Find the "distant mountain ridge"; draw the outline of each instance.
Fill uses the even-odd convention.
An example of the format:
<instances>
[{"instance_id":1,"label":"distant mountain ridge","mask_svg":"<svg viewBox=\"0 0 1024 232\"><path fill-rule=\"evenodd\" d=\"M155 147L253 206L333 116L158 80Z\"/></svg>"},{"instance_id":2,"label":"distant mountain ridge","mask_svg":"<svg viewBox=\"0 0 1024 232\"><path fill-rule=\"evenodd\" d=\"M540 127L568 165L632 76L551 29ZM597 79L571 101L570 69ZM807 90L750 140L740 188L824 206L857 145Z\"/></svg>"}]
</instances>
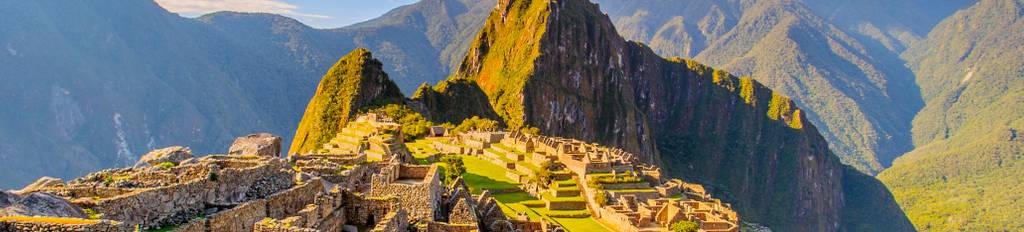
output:
<instances>
[{"instance_id":1,"label":"distant mountain ridge","mask_svg":"<svg viewBox=\"0 0 1024 232\"><path fill-rule=\"evenodd\" d=\"M690 57L740 75L750 75L768 86L794 98L798 104L809 110L808 117L819 126L834 151L847 163L867 173L874 173L888 166L892 159L913 148L910 138L911 119L922 104L912 79L913 74L904 67L898 55L910 43L919 40L928 29L941 18L935 16L949 14L970 1L951 1L930 5L932 1L799 1L777 0L749 1L712 0L704 1L673 1L665 0L637 1L603 0L602 4L626 38L647 43L660 55ZM927 16L911 22L905 22L879 12L898 11ZM880 17L861 17L863 13L874 14Z\"/></svg>"},{"instance_id":2,"label":"distant mountain ridge","mask_svg":"<svg viewBox=\"0 0 1024 232\"><path fill-rule=\"evenodd\" d=\"M484 113L490 112L511 129L538 128L542 133L573 138L619 147L639 155L641 160L662 165L667 175L695 180L711 186L736 208L745 219L782 231L868 231L877 230L908 231L913 229L881 183L842 164L829 150L828 145L788 97L775 93L750 78L739 78L690 60L661 58L646 46L622 39L608 17L587 0L501 0L477 36L455 74L436 88L423 86L412 99L412 104L422 106L425 114L438 121L455 122L477 114L468 108L479 105L481 95L487 97Z\"/></svg>"},{"instance_id":3,"label":"distant mountain ridge","mask_svg":"<svg viewBox=\"0 0 1024 232\"><path fill-rule=\"evenodd\" d=\"M915 118L913 134L917 148L896 160L893 166L877 176L891 189L908 216L919 230L938 231L1018 231L1024 229L1020 212L1024 211L1024 205L1018 200L1024 198L1024 142L1021 135L1024 127L1024 24L1024 0L983 0L978 3L949 17L932 30L926 38L907 49L903 56L917 75L917 81L927 104Z\"/></svg>"},{"instance_id":4,"label":"distant mountain ridge","mask_svg":"<svg viewBox=\"0 0 1024 232\"><path fill-rule=\"evenodd\" d=\"M598 131L591 125L606 125L607 121L579 123L565 105L541 108L549 111L508 114L513 107L470 112L465 109L492 104L475 80L446 77L463 64L462 59L497 0L428 0L396 9L380 18L345 28L318 30L286 17L268 14L221 12L190 20L167 12L150 1L0 1L0 20L13 23L0 24L0 72L5 74L0 87L0 127L0 188L17 188L42 175L69 177L130 162L149 149L174 144L190 145L197 153L217 153L236 136L264 130L290 138L319 79L341 55L360 46L372 49L391 79L408 95L412 92L413 108L436 109L427 116L452 120L471 114L554 125L563 134L628 146L640 151L654 147L620 139L617 132L643 127L643 134L658 130L650 125L612 128L613 132ZM790 97L805 110L800 113L818 127L842 161L865 173L875 173L898 155L910 151L879 176L893 191L915 225L922 230L992 229L1017 222L1020 217L998 213L1015 211L1020 164L1020 102L1019 37L1020 0L887 1L883 0L827 1L750 0L644 1L598 0L624 38L645 42L657 54L689 57L754 79ZM875 225L902 224L905 218L870 214L876 210L895 212L887 189L871 177L841 167L842 188L844 204L840 212L846 231L877 230ZM669 167L689 170L682 175L727 183L741 182L707 167L734 163L696 163L688 158L702 154L680 154ZM665 134L648 137L660 149L695 149L668 145ZM944 191L957 186L977 190L965 193ZM657 115L675 123L677 114ZM612 108L602 112L627 112L625 108ZM454 105L452 99L477 99ZM984 201L988 206L962 204ZM632 77L615 77L618 84ZM519 99L510 99L503 104L514 105ZM989 223L981 216L997 218Z\"/></svg>"},{"instance_id":5,"label":"distant mountain ridge","mask_svg":"<svg viewBox=\"0 0 1024 232\"><path fill-rule=\"evenodd\" d=\"M15 107L0 112L0 188L17 188L41 176L73 177L103 168L124 165L152 148L176 144L191 146L198 154L217 153L235 137L253 132L266 131L290 138L320 77L344 53L358 47L371 47L385 64L384 68L403 90L411 93L420 83L440 81L447 75L452 51L458 51L457 36L476 32L483 20L475 20L473 12L491 9L484 1L428 0L396 9L381 18L347 28L318 30L286 17L271 14L220 12L190 20L168 12L151 1L119 1L102 0L63 2L12 1L0 3L0 19L7 23L0 25L0 69L6 75L0 88L5 94L0 104Z\"/></svg>"}]
</instances>

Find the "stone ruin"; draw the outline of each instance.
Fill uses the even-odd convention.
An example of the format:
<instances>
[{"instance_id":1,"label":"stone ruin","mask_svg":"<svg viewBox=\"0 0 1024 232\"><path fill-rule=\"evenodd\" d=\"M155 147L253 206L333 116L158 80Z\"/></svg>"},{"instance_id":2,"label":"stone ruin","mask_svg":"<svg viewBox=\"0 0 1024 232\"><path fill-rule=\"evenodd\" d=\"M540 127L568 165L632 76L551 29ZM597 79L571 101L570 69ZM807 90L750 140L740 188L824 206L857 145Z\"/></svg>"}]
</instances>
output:
<instances>
[{"instance_id":1,"label":"stone ruin","mask_svg":"<svg viewBox=\"0 0 1024 232\"><path fill-rule=\"evenodd\" d=\"M572 210L589 209L591 215L618 231L666 231L673 223L686 220L699 223L702 231L719 232L738 232L740 223L738 216L730 205L712 197L701 185L689 183L677 179L663 180L660 169L653 165L642 163L632 154L617 148L606 147L573 139L524 134L515 132L491 132L474 131L432 140L434 150L478 157L505 168L507 177L524 184L523 188L531 195L546 201L548 210ZM549 171L556 186L539 186L528 182L538 172L535 164L550 162ZM591 182L599 183L598 179L631 177L633 181L625 182L601 183L599 187L591 186ZM550 201L540 196L544 195L556 197L568 197L583 196L586 201ZM594 195L604 195L608 201L603 205L595 201ZM522 218L509 220L514 224L529 224ZM579 189L569 188L577 185Z\"/></svg>"},{"instance_id":2,"label":"stone ruin","mask_svg":"<svg viewBox=\"0 0 1024 232\"><path fill-rule=\"evenodd\" d=\"M279 157L281 153L282 148L281 146L282 138L268 133L258 133L237 138L229 149L228 154L238 156L252 155L259 156Z\"/></svg>"},{"instance_id":3,"label":"stone ruin","mask_svg":"<svg viewBox=\"0 0 1024 232\"><path fill-rule=\"evenodd\" d=\"M437 165L414 165L400 133L402 126L381 115L367 114L359 117L319 151L280 158L280 138L269 134L249 135L236 140L227 154L192 157L191 151L183 147L159 149L144 156L135 167L102 170L66 182L55 178L43 178L21 190L0 193L0 231L106 231L115 232L156 229L192 232L223 231L294 232L334 231L497 231L565 231L556 222L528 220L525 215L507 216L488 190L474 196L461 178L445 186ZM551 190L544 186L534 186L527 191L534 195L549 191L555 196L584 196L588 201L548 203L550 209L589 209L594 217L614 224L622 231L646 231L652 228L664 229L673 222L684 220L699 221L704 231L736 231L739 219L729 206L713 198L699 185L673 180L661 182L659 169L635 162L633 155L620 150L563 138L499 132L475 132L453 135L445 131L432 144L438 151L477 156L501 164L516 173L513 179L523 181L536 174L538 167L526 163L548 163L554 181L582 183L600 173L630 173L646 177L658 186L638 184L606 185L610 188L645 187L653 190L642 194L610 193L608 205L597 205L590 196L605 190L589 188L584 184L574 191Z\"/></svg>"},{"instance_id":4,"label":"stone ruin","mask_svg":"<svg viewBox=\"0 0 1024 232\"><path fill-rule=\"evenodd\" d=\"M0 193L0 231L127 231L157 229L194 232L224 231L511 231L512 227L495 230L483 225L500 225L509 224L494 200L488 197L474 198L461 180L447 186L443 185L436 165L414 165L405 163L410 155L403 145L399 125L384 116L363 114L355 123L345 129L337 141L352 142L353 134L358 135L357 146L343 147L336 143L324 145L326 152L279 157L280 138L269 134L257 134L238 138L229 150L229 155L211 155L195 158L186 147L174 147L156 150L145 156L138 166L103 170L66 182L53 178L42 178L21 191ZM41 204L26 206L23 199L44 199ZM366 156L376 156L376 160L367 160Z\"/></svg>"}]
</instances>

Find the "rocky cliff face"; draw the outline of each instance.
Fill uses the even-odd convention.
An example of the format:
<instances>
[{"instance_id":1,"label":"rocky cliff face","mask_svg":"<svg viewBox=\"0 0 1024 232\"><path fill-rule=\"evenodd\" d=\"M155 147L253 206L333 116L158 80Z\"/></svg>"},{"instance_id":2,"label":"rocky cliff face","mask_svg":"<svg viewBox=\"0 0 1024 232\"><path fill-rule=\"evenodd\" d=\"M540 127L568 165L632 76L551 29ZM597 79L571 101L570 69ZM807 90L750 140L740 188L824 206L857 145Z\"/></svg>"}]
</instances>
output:
<instances>
[{"instance_id":1,"label":"rocky cliff face","mask_svg":"<svg viewBox=\"0 0 1024 232\"><path fill-rule=\"evenodd\" d=\"M668 175L698 180L713 186L727 197L747 220L766 224L775 229L785 231L835 231L853 227L843 224L845 214L844 179L865 180L878 186L877 181L856 172L850 173L829 150L827 143L789 98L775 93L750 78L738 78L722 71L709 68L689 60L661 58L644 45L627 41L620 37L609 19L593 4L583 0L546 1L504 0L499 3L488 19L453 79L474 81L487 97L494 112L512 129L530 126L539 128L546 134L575 138L620 147L640 155L645 162L662 164ZM885 207L884 216L897 218L887 230L911 230L898 208ZM887 191L880 191L866 198L881 199L882 205L894 206Z\"/></svg>"},{"instance_id":2,"label":"rocky cliff face","mask_svg":"<svg viewBox=\"0 0 1024 232\"><path fill-rule=\"evenodd\" d=\"M356 49L338 61L327 73L321 81L296 131L295 136L288 154L303 153L318 149L323 144L333 138L360 109L370 106L402 102L404 97L395 83L391 81L387 74L383 71L381 62L373 58L370 52L365 49Z\"/></svg>"},{"instance_id":3,"label":"rocky cliff face","mask_svg":"<svg viewBox=\"0 0 1024 232\"><path fill-rule=\"evenodd\" d=\"M692 57L700 62L744 76L750 76L776 91L791 97L805 112L808 119L813 122L843 162L872 175L891 164L892 159L913 148L910 138L910 121L922 104L916 87L898 54L908 44L919 39L937 20L937 15L947 14L964 1L834 1L774 0L740 1L704 0L688 1L660 0L639 1L622 0L601 0L602 9L609 14L624 37L649 44L656 53L665 56Z\"/></svg>"}]
</instances>

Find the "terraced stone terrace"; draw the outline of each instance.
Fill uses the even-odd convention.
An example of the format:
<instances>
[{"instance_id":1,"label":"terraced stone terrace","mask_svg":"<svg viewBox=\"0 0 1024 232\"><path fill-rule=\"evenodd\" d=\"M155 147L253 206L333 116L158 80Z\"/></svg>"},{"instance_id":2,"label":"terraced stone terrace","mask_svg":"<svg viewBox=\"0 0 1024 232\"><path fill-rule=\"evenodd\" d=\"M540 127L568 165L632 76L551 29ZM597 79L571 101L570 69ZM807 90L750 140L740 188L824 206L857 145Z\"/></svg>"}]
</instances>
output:
<instances>
[{"instance_id":1,"label":"terraced stone terrace","mask_svg":"<svg viewBox=\"0 0 1024 232\"><path fill-rule=\"evenodd\" d=\"M739 218L729 205L711 197L701 186L674 179L663 181L658 168L637 163L633 155L621 150L569 139L501 132L467 132L459 134L420 140L406 145L421 153L416 157L429 157L431 152L445 151L460 155L467 168L463 178L473 194L490 193L498 202L506 216L525 221L542 221L563 226L570 231L667 231L671 224L681 221L693 221L701 225L702 231L721 232L735 232L739 230Z\"/></svg>"},{"instance_id":2,"label":"terraced stone terrace","mask_svg":"<svg viewBox=\"0 0 1024 232\"><path fill-rule=\"evenodd\" d=\"M463 177L473 194L479 194L486 190L493 192L493 196L507 217L537 222L544 220L561 225L570 231L613 231L600 224L590 215L590 211L585 208L572 210L552 210L547 207L546 201L534 197L521 188L522 184L509 178L506 173L512 171L475 156L461 156L467 170ZM570 199L574 201L582 201L582 198L577 197ZM566 180L562 183L575 183L571 180ZM560 198L556 200L570 200L569 198Z\"/></svg>"},{"instance_id":3,"label":"terraced stone terrace","mask_svg":"<svg viewBox=\"0 0 1024 232\"><path fill-rule=\"evenodd\" d=\"M65 216L25 217L0 217L0 231L100 231L125 232L137 228L147 231L244 231L269 232L357 231L430 231L453 232L486 231L507 232L520 231L667 231L670 224L682 221L696 221L704 232L738 232L739 218L729 205L714 198L699 185L676 180L662 180L659 169L633 162L632 155L619 150L569 139L500 132L472 132L434 137L405 142L399 124L379 115L368 114L360 116L320 150L309 154L290 154L287 159L279 157L280 143L269 140L247 144L260 149L235 153L192 158L189 149L160 149L148 154L134 167L104 170L67 182L43 178L17 194L43 194L67 210ZM457 163L445 156L458 157L466 171L453 177L445 175L446 168Z\"/></svg>"}]
</instances>

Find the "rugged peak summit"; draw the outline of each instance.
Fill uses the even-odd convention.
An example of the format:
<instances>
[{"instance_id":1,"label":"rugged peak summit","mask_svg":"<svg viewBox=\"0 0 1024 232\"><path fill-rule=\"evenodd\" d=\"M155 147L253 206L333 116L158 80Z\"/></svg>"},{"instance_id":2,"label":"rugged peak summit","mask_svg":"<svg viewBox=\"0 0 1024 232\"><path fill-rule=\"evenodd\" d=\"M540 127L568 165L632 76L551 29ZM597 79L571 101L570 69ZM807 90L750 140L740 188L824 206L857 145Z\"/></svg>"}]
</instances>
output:
<instances>
[{"instance_id":1,"label":"rugged peak summit","mask_svg":"<svg viewBox=\"0 0 1024 232\"><path fill-rule=\"evenodd\" d=\"M342 57L324 76L318 86L315 94L311 100L298 127L293 141L289 150L289 154L302 153L317 149L324 143L331 139L360 109L371 106L402 102L404 98L398 87L382 69L382 63L373 57L370 51L363 48L359 48Z\"/></svg>"},{"instance_id":2,"label":"rugged peak summit","mask_svg":"<svg viewBox=\"0 0 1024 232\"><path fill-rule=\"evenodd\" d=\"M740 78L690 60L661 58L643 44L627 41L618 34L610 19L596 5L585 0L501 0L488 18L451 81L476 84L486 97L495 115L511 129L536 127L546 134L583 140L621 148L635 154L644 162L662 165L668 176L698 180L715 187L718 192L725 193L743 217L781 231L837 231L854 226L871 227L859 224L851 225L845 217L860 217L858 209L847 206L858 202L845 202L845 183L855 183L873 192L863 199L880 199L882 209L871 217L888 217L890 229L899 231L912 229L892 201L891 197L877 181L844 167L828 148L828 144L790 99L765 87L751 78ZM431 105L464 106L435 97ZM433 96L452 96L439 87ZM427 115L449 111L429 111ZM872 220L855 222L870 224Z\"/></svg>"}]
</instances>

